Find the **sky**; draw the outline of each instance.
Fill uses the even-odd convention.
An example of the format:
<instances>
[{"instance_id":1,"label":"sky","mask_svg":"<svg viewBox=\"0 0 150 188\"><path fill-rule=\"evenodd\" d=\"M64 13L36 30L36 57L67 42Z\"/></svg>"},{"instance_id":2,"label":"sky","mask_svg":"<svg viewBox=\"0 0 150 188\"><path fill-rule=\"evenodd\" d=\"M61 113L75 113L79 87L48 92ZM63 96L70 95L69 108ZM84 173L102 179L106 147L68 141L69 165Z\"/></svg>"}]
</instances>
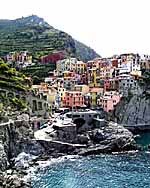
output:
<instances>
[{"instance_id":1,"label":"sky","mask_svg":"<svg viewBox=\"0 0 150 188\"><path fill-rule=\"evenodd\" d=\"M134 53L146 54L150 54L150 0L1 0L0 5L1 3L0 19L14 19L31 15L33 14L43 18L51 25L56 28L66 32L76 39L82 42L91 47L98 53L103 57L107 57L116 54L133 52Z\"/></svg>"}]
</instances>

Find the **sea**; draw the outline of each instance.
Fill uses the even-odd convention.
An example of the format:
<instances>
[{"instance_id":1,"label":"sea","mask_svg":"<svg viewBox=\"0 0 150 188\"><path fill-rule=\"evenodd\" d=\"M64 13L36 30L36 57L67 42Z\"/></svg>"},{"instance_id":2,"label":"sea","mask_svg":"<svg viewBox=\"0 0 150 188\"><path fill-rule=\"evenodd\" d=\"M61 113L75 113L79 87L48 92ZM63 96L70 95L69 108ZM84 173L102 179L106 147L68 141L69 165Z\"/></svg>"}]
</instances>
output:
<instances>
[{"instance_id":1,"label":"sea","mask_svg":"<svg viewBox=\"0 0 150 188\"><path fill-rule=\"evenodd\" d=\"M142 134L141 137L137 138L137 143L142 145L146 148L144 151L136 152L138 151L133 151L126 153L114 153L110 155L102 155L83 157L73 156L60 158L56 160L49 162L49 164L42 167L36 172L33 176L32 184L33 188L150 188L150 152L147 147L150 143L150 133Z\"/></svg>"}]
</instances>

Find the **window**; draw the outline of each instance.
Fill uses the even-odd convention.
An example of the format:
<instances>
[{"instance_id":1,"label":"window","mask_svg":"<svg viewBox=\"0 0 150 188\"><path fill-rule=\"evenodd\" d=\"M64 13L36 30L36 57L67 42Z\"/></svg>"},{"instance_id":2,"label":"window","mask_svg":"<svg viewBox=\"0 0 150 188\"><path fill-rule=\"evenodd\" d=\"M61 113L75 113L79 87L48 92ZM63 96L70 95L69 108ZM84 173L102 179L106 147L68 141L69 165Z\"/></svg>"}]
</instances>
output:
<instances>
[{"instance_id":1,"label":"window","mask_svg":"<svg viewBox=\"0 0 150 188\"><path fill-rule=\"evenodd\" d=\"M73 118L79 118L81 116L79 115L73 115Z\"/></svg>"}]
</instances>

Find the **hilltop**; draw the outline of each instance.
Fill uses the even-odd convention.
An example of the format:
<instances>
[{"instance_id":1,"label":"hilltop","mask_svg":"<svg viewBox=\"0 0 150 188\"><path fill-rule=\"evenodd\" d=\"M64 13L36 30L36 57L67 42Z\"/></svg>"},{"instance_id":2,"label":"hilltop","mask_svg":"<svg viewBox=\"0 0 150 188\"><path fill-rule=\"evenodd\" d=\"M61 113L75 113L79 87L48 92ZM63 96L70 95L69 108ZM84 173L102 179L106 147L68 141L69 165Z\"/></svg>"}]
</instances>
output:
<instances>
[{"instance_id":1,"label":"hilltop","mask_svg":"<svg viewBox=\"0 0 150 188\"><path fill-rule=\"evenodd\" d=\"M14 51L23 51L27 50L32 53L34 58L37 59L44 55L50 54L50 53L58 51L63 51L67 52L68 55L76 57L84 61L90 60L94 58L99 56L94 50L79 42L75 40L68 34L62 31L58 30L51 26L41 18L35 15L31 15L33 16L24 17L14 20L0 20L0 56L3 56L9 52Z\"/></svg>"}]
</instances>

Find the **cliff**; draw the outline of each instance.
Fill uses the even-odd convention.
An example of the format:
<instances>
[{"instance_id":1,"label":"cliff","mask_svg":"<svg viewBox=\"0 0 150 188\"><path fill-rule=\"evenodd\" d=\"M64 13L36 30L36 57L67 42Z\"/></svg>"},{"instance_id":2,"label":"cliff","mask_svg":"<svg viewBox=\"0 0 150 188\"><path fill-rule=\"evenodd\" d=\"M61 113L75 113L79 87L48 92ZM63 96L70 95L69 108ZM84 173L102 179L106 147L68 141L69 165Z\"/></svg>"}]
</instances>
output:
<instances>
[{"instance_id":1,"label":"cliff","mask_svg":"<svg viewBox=\"0 0 150 188\"><path fill-rule=\"evenodd\" d=\"M44 150L41 145L37 143L34 139L33 131L31 130L30 125L28 122L18 120L13 122L11 121L5 123L1 123L0 126L0 187L5 188L5 187L10 188L19 188L17 187L26 188L30 188L31 186L31 182L27 182L23 180L24 176L28 174L22 169L15 168L15 159L21 152L26 153L30 155L37 155L37 156L44 152Z\"/></svg>"},{"instance_id":2,"label":"cliff","mask_svg":"<svg viewBox=\"0 0 150 188\"><path fill-rule=\"evenodd\" d=\"M5 123L1 123L0 126L0 162L1 160L0 166L0 170L4 171L5 170L10 167L13 163L12 159L13 159L19 155L17 154L19 154L23 152L28 153L34 155L39 155L44 151L41 145L37 143L34 139L34 135L33 132L30 127L30 124L27 122L19 120L12 122L10 121Z\"/></svg>"},{"instance_id":3,"label":"cliff","mask_svg":"<svg viewBox=\"0 0 150 188\"><path fill-rule=\"evenodd\" d=\"M127 125L131 126L138 125L150 125L150 93L148 89L146 88L144 88L140 90L139 91L136 95L132 95L127 97L123 97L116 107L116 108L113 113L113 120L115 119L118 123Z\"/></svg>"}]
</instances>

